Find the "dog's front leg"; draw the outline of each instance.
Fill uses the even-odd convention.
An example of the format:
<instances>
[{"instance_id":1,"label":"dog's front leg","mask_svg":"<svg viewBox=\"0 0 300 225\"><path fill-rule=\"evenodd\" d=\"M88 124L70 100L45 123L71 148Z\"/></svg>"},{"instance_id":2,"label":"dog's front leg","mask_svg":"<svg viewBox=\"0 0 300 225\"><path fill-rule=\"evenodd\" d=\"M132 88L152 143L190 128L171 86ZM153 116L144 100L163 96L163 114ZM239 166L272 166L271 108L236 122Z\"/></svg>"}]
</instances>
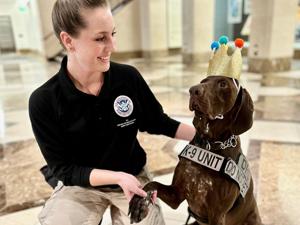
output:
<instances>
[{"instance_id":1,"label":"dog's front leg","mask_svg":"<svg viewBox=\"0 0 300 225\"><path fill-rule=\"evenodd\" d=\"M180 193L175 187L171 186L164 185L157 182L150 182L143 188L145 191L149 193L151 191L157 190L157 197L159 198L167 204L174 209L176 209L184 199L184 197ZM147 216L148 212L148 207L149 205L151 200L147 198L143 198L137 195L134 195L129 204L129 212L131 223L137 223L144 219Z\"/></svg>"}]
</instances>

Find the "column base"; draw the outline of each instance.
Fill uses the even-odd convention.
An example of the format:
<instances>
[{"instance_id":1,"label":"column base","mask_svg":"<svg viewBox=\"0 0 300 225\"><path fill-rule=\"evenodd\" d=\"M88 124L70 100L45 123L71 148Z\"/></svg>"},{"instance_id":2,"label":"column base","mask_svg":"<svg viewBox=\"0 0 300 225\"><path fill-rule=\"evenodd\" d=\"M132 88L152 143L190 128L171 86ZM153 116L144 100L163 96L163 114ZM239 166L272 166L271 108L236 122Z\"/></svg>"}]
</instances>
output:
<instances>
[{"instance_id":1,"label":"column base","mask_svg":"<svg viewBox=\"0 0 300 225\"><path fill-rule=\"evenodd\" d=\"M162 57L166 57L170 54L168 54L168 50L167 49L165 50L160 50L144 51L142 53L142 57L146 59L147 60L151 60L155 58Z\"/></svg>"},{"instance_id":2,"label":"column base","mask_svg":"<svg viewBox=\"0 0 300 225\"><path fill-rule=\"evenodd\" d=\"M208 52L206 53L196 54L192 54L182 53L182 61L184 64L188 64L203 63L207 63L209 61L210 53Z\"/></svg>"},{"instance_id":3,"label":"column base","mask_svg":"<svg viewBox=\"0 0 300 225\"><path fill-rule=\"evenodd\" d=\"M290 57L286 57L288 58L267 59L248 58L248 71L251 72L258 72L262 73L271 72L288 71L291 70L291 64L292 58Z\"/></svg>"},{"instance_id":4,"label":"column base","mask_svg":"<svg viewBox=\"0 0 300 225\"><path fill-rule=\"evenodd\" d=\"M4 145L0 143L0 160L4 158Z\"/></svg>"},{"instance_id":5,"label":"column base","mask_svg":"<svg viewBox=\"0 0 300 225\"><path fill-rule=\"evenodd\" d=\"M6 193L5 184L1 183L0 184L0 209L4 208L6 205Z\"/></svg>"},{"instance_id":6,"label":"column base","mask_svg":"<svg viewBox=\"0 0 300 225\"><path fill-rule=\"evenodd\" d=\"M142 51L132 51L130 52L115 52L113 53L111 58L116 61L121 60L125 60L131 58L141 58L142 56Z\"/></svg>"}]
</instances>

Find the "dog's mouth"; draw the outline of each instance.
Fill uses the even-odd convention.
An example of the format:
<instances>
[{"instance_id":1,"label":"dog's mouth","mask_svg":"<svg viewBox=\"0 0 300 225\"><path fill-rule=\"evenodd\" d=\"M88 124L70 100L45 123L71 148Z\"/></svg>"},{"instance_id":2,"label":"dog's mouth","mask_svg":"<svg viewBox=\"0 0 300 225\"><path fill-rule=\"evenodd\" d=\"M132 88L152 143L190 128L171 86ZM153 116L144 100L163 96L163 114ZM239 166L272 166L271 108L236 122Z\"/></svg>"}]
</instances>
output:
<instances>
[{"instance_id":1,"label":"dog's mouth","mask_svg":"<svg viewBox=\"0 0 300 225\"><path fill-rule=\"evenodd\" d=\"M201 118L206 116L207 118L208 116L209 115L205 113L203 109L207 109L207 104L203 104L205 103L198 101L200 100L195 99L192 97L190 97L189 107L190 111L194 111L196 117L197 117Z\"/></svg>"},{"instance_id":2,"label":"dog's mouth","mask_svg":"<svg viewBox=\"0 0 300 225\"><path fill-rule=\"evenodd\" d=\"M208 118L209 120L222 119L223 117L223 115L221 114L210 112L209 111L209 105L202 101L199 101L199 99L195 99L192 97L190 98L189 107L190 111L194 111L196 117L200 118L200 119L204 118Z\"/></svg>"},{"instance_id":3,"label":"dog's mouth","mask_svg":"<svg viewBox=\"0 0 300 225\"><path fill-rule=\"evenodd\" d=\"M194 109L194 113L196 117L201 118L208 117L208 115L203 113L203 112L195 110Z\"/></svg>"}]
</instances>

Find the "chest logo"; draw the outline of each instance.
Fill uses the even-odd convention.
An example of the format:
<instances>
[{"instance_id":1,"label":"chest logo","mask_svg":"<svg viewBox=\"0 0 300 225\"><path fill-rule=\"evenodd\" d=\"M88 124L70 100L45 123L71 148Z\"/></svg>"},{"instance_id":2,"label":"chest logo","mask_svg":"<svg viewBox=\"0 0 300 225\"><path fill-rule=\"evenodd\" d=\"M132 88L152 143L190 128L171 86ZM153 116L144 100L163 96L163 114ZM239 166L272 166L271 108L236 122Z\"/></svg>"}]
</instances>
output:
<instances>
[{"instance_id":1,"label":"chest logo","mask_svg":"<svg viewBox=\"0 0 300 225\"><path fill-rule=\"evenodd\" d=\"M133 111L133 103L131 99L127 96L123 95L121 95L117 97L114 102L114 109L117 114L118 115L122 117L126 117L130 116Z\"/></svg>"}]
</instances>

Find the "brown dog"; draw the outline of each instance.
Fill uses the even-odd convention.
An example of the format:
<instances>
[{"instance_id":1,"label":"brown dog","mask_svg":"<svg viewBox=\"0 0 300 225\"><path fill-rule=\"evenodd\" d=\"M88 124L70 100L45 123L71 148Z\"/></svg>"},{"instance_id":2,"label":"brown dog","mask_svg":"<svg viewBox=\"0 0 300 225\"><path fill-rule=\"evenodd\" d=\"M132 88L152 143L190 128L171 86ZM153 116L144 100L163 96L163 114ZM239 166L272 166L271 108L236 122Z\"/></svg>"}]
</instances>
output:
<instances>
[{"instance_id":1,"label":"brown dog","mask_svg":"<svg viewBox=\"0 0 300 225\"><path fill-rule=\"evenodd\" d=\"M251 98L247 91L243 88L238 86L238 81L222 76L209 76L203 80L197 85L190 88L190 110L196 111L193 122L197 132L194 138L179 156L180 160L175 170L173 178L172 184L168 186L155 182L148 183L144 188L145 191L150 191L157 190L157 196L174 209L178 207L182 201L187 200L190 209L199 224L220 225L261 225L261 220L259 215L257 205L253 193L253 182L250 174L247 169L248 165L244 157L239 158L242 152L240 148L240 140L237 135L241 134L251 128L253 121L253 103ZM131 222L140 222L147 214L148 206L149 202L138 196L134 196L130 203L129 213L131 214ZM244 170L245 173L238 172L235 181L231 176L234 172ZM203 163L206 156L206 165L197 164L197 160ZM225 163L221 165L221 158L223 158ZM240 170L236 169L237 165L240 165ZM219 167L219 172L215 167Z\"/></svg>"}]
</instances>

